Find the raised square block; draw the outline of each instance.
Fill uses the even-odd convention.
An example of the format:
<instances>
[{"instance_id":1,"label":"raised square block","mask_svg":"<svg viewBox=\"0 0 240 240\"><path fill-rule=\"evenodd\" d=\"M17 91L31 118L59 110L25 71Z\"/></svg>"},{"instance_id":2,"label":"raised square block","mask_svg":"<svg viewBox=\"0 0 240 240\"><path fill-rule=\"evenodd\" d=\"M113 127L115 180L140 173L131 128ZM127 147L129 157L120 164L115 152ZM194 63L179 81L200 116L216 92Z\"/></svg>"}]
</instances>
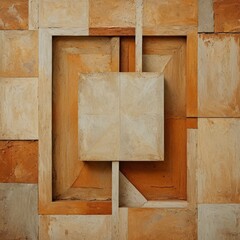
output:
<instances>
[{"instance_id":1,"label":"raised square block","mask_svg":"<svg viewBox=\"0 0 240 240\"><path fill-rule=\"evenodd\" d=\"M163 75L159 73L94 73L92 74L81 74L79 85L79 108L78 112L79 152L79 160L88 161L155 161L164 159L164 84Z\"/></svg>"}]
</instances>

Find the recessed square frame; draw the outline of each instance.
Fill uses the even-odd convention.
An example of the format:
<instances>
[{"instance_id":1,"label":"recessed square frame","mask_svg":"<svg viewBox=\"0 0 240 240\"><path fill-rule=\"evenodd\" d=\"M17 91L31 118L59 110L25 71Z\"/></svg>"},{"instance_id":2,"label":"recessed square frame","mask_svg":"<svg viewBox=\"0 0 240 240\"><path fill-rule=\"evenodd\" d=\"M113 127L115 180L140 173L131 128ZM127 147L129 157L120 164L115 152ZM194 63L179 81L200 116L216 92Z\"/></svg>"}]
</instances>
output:
<instances>
[{"instance_id":1,"label":"recessed square frame","mask_svg":"<svg viewBox=\"0 0 240 240\"><path fill-rule=\"evenodd\" d=\"M112 214L112 203L108 201L53 201L52 194L52 40L53 36L124 36L135 35L134 31L123 28L121 32L109 29L100 29L90 34L88 28L57 29L49 28L47 29L41 28L39 30L39 214L53 215L70 214ZM151 32L145 36L186 36L187 40L187 52L186 75L187 84L186 95L187 107L186 105L187 118L196 120L198 114L197 109L197 28L192 30L186 29L182 30L174 29L170 31ZM146 207L164 207L168 208L171 207L177 208L196 207L196 168L195 147L193 152L188 153L187 162L187 177L188 187L187 191L188 201L157 201L153 203L149 203ZM192 129L187 131L189 136L194 135L195 140L197 130Z\"/></svg>"}]
</instances>

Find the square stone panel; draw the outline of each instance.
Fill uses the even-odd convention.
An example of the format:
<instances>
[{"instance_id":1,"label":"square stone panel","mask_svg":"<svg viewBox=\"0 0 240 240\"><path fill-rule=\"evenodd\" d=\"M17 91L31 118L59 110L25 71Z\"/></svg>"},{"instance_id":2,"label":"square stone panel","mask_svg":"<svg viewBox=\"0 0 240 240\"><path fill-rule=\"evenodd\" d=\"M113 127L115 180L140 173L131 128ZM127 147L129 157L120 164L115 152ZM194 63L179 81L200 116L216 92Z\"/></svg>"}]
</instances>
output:
<instances>
[{"instance_id":1,"label":"square stone panel","mask_svg":"<svg viewBox=\"0 0 240 240\"><path fill-rule=\"evenodd\" d=\"M164 156L164 96L163 75L159 73L94 73L92 74L81 74L79 84L79 117L78 129L79 135L79 160L92 161L149 161L163 160Z\"/></svg>"}]
</instances>

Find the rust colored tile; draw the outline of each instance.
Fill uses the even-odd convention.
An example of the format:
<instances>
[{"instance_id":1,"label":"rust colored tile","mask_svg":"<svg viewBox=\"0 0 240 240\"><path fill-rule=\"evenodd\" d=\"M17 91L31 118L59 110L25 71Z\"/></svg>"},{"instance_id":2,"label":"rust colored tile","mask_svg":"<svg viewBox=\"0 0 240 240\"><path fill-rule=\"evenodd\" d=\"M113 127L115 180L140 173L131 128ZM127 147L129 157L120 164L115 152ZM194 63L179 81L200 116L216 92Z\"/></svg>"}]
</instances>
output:
<instances>
[{"instance_id":1,"label":"rust colored tile","mask_svg":"<svg viewBox=\"0 0 240 240\"><path fill-rule=\"evenodd\" d=\"M17 183L37 183L38 179L38 141L0 141L0 182Z\"/></svg>"},{"instance_id":2,"label":"rust colored tile","mask_svg":"<svg viewBox=\"0 0 240 240\"><path fill-rule=\"evenodd\" d=\"M0 30L19 30L28 29L28 0L1 0L0 3Z\"/></svg>"},{"instance_id":3,"label":"rust colored tile","mask_svg":"<svg viewBox=\"0 0 240 240\"><path fill-rule=\"evenodd\" d=\"M133 209L129 208L129 215L128 219L129 223L128 230L128 239L131 240L147 239L152 240L167 239L182 240L184 239L189 240L193 240L197 239L197 237L196 212L185 209Z\"/></svg>"},{"instance_id":4,"label":"rust colored tile","mask_svg":"<svg viewBox=\"0 0 240 240\"><path fill-rule=\"evenodd\" d=\"M214 0L213 8L214 8L215 31L216 32L239 32L240 30L240 1L238 0Z\"/></svg>"}]
</instances>

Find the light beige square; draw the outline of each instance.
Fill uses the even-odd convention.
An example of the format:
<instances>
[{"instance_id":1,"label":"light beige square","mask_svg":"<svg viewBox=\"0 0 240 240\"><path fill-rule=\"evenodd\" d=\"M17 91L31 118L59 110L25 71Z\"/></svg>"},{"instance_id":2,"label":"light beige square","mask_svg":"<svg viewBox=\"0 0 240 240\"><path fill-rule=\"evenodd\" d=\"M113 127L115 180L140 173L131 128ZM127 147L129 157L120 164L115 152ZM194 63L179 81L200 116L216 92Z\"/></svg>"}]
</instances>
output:
<instances>
[{"instance_id":1,"label":"light beige square","mask_svg":"<svg viewBox=\"0 0 240 240\"><path fill-rule=\"evenodd\" d=\"M17 79L13 78L0 78L0 138L8 140L11 139L15 140L24 139L38 139L38 78L28 78L24 79L20 78Z\"/></svg>"},{"instance_id":2,"label":"light beige square","mask_svg":"<svg viewBox=\"0 0 240 240\"><path fill-rule=\"evenodd\" d=\"M0 45L1 49L0 66L0 77L38 77L38 31L19 31L15 30L13 31L0 31Z\"/></svg>"},{"instance_id":3,"label":"light beige square","mask_svg":"<svg viewBox=\"0 0 240 240\"><path fill-rule=\"evenodd\" d=\"M163 160L164 156L164 120L163 116L164 106L164 101L163 76L159 73L95 73L93 74L81 74L79 84L79 109L78 113L79 125L79 159L89 161L134 161Z\"/></svg>"}]
</instances>

